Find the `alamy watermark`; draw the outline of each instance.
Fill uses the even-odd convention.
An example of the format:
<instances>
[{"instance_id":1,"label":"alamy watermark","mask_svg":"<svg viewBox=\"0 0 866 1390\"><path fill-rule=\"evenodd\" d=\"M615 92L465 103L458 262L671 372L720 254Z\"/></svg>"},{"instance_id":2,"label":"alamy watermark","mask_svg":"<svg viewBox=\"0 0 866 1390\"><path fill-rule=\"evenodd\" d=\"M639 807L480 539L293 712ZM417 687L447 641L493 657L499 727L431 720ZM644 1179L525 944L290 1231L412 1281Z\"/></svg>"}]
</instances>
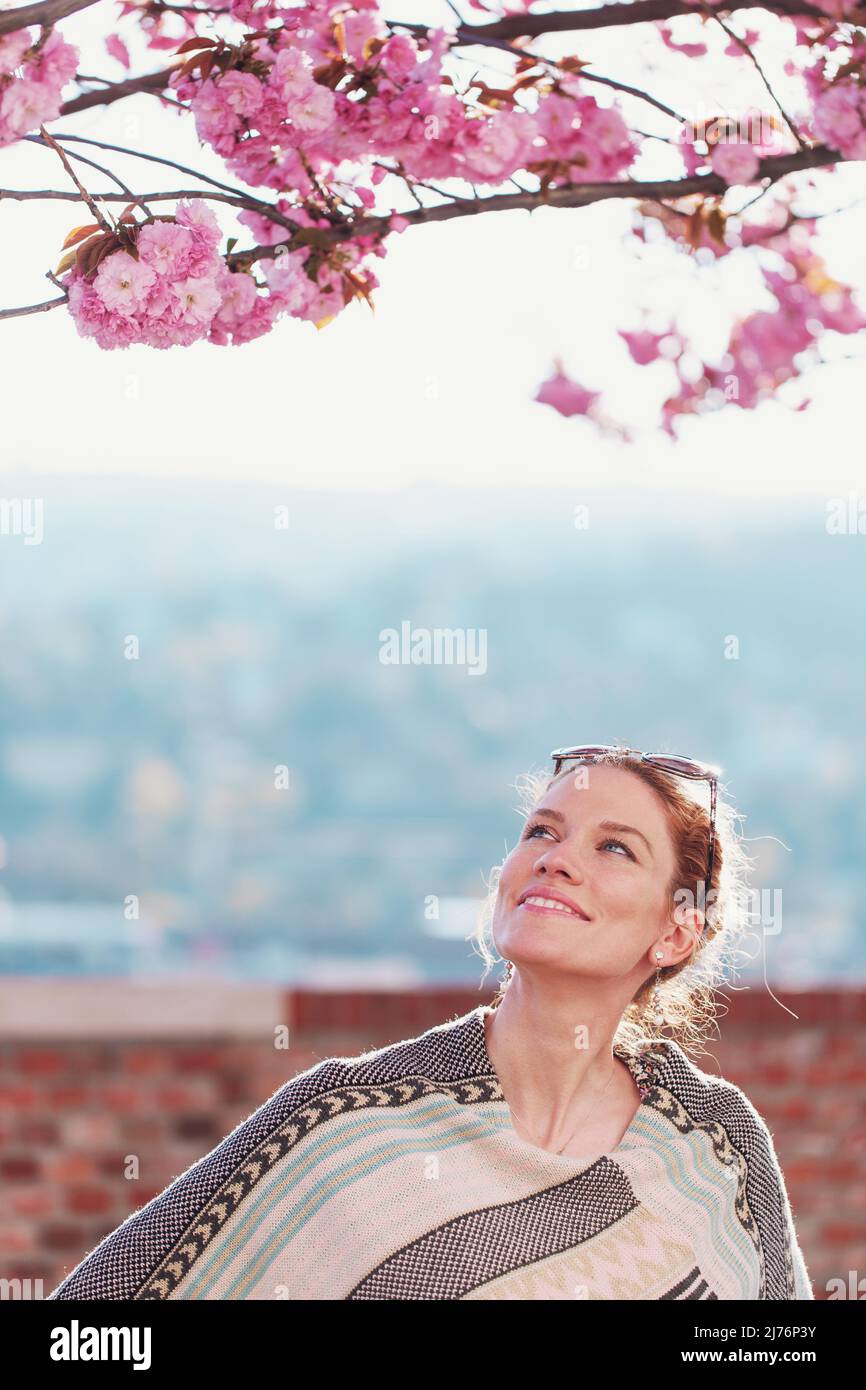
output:
<instances>
[{"instance_id":1,"label":"alamy watermark","mask_svg":"<svg viewBox=\"0 0 866 1390\"><path fill-rule=\"evenodd\" d=\"M25 545L41 545L44 535L44 513L43 498L0 498L0 535L23 536Z\"/></svg>"},{"instance_id":2,"label":"alamy watermark","mask_svg":"<svg viewBox=\"0 0 866 1390\"><path fill-rule=\"evenodd\" d=\"M703 141L711 148L720 143L746 143L758 146L765 146L772 143L779 128L779 122L773 113L749 108L737 115L717 115L687 122L684 128L687 137L692 141Z\"/></svg>"},{"instance_id":3,"label":"alamy watermark","mask_svg":"<svg viewBox=\"0 0 866 1390\"><path fill-rule=\"evenodd\" d=\"M826 508L825 529L829 535L866 535L866 497L862 497L855 491L850 491L845 498L834 497L826 500Z\"/></svg>"},{"instance_id":4,"label":"alamy watermark","mask_svg":"<svg viewBox=\"0 0 866 1390\"><path fill-rule=\"evenodd\" d=\"M380 649L378 658L382 664L441 665L466 665L469 675L483 675L487 669L487 630L470 628L413 628L410 620L402 620L399 632L394 628L382 629L379 634Z\"/></svg>"},{"instance_id":5,"label":"alamy watermark","mask_svg":"<svg viewBox=\"0 0 866 1390\"><path fill-rule=\"evenodd\" d=\"M779 935L782 930L782 888L771 888L747 887L732 894L741 922L748 927L760 928L765 935ZM697 886L697 893L687 888L680 888L674 895L674 900L678 908L699 910L710 923L714 921L716 908L720 897L727 896L714 889L706 892L705 882L701 880Z\"/></svg>"}]
</instances>

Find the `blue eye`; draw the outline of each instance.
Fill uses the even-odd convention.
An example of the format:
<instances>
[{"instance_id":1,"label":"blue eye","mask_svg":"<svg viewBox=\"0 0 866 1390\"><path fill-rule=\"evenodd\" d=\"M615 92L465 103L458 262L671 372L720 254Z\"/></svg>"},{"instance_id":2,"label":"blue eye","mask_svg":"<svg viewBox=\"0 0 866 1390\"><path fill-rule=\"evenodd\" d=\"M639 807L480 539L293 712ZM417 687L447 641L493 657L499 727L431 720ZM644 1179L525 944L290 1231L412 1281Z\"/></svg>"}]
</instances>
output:
<instances>
[{"instance_id":1,"label":"blue eye","mask_svg":"<svg viewBox=\"0 0 866 1390\"><path fill-rule=\"evenodd\" d=\"M628 856L632 858L634 857L628 846L621 841L616 839L603 841L603 845L614 844L625 850Z\"/></svg>"},{"instance_id":2,"label":"blue eye","mask_svg":"<svg viewBox=\"0 0 866 1390\"><path fill-rule=\"evenodd\" d=\"M542 822L538 821L528 824L524 832L524 839L536 838L536 832L542 830L552 834L553 830ZM624 850L627 857L634 861L635 857L629 846L620 840L616 839L607 839L600 844L599 848L603 848L609 845L615 845L622 850Z\"/></svg>"},{"instance_id":3,"label":"blue eye","mask_svg":"<svg viewBox=\"0 0 866 1390\"><path fill-rule=\"evenodd\" d=\"M550 827L546 826L541 822L535 822L528 827L525 833L525 838L531 838L535 837L535 831L540 829L550 831Z\"/></svg>"}]
</instances>

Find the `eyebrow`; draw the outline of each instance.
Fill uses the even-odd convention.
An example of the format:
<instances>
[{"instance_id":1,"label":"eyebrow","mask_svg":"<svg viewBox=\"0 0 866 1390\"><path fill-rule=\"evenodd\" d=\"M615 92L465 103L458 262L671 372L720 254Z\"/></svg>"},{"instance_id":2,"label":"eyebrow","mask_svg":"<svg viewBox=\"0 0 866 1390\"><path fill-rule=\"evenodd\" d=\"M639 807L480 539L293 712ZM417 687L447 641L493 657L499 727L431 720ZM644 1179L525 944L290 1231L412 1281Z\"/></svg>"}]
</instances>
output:
<instances>
[{"instance_id":1,"label":"eyebrow","mask_svg":"<svg viewBox=\"0 0 866 1390\"><path fill-rule=\"evenodd\" d=\"M654 858L652 848L645 835L636 828L610 820L603 820L598 823L600 829L624 833L628 833L638 836L646 846L650 856ZM564 824L565 818L561 812L552 808L539 807L533 812L534 816L543 816Z\"/></svg>"}]
</instances>

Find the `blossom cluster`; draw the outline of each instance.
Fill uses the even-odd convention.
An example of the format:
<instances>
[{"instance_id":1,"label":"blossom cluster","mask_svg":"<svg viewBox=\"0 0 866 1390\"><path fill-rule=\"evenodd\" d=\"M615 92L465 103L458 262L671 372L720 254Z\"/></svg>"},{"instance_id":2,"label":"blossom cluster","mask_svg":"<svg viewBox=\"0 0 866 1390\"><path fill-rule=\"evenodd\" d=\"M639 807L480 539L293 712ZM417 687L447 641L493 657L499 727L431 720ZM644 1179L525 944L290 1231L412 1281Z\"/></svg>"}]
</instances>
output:
<instances>
[{"instance_id":1,"label":"blossom cluster","mask_svg":"<svg viewBox=\"0 0 866 1390\"><path fill-rule=\"evenodd\" d=\"M334 59L334 4L304 7L303 26L267 30L230 50L215 44L205 65L206 52L171 77L175 95L190 105L200 138L222 156L234 174L251 186L311 193L316 175L330 176L348 161L388 159L418 181L457 177L476 184L496 185L524 167L567 181L617 178L631 165L639 149L617 107L601 105L572 73L553 84L538 74L536 109L520 103L516 95L499 93L492 104L467 102L456 93L442 67L451 41L446 29L431 30L423 39L384 32L374 8L347 14L339 21L343 54Z\"/></svg>"},{"instance_id":2,"label":"blossom cluster","mask_svg":"<svg viewBox=\"0 0 866 1390\"><path fill-rule=\"evenodd\" d=\"M175 344L188 345L207 336L227 300L227 315L231 316L236 297L229 292L225 277L228 273L224 259L219 255L220 230L212 213L200 198L179 204L174 219L161 219L133 225L127 235L133 249L116 249L101 260L95 273L89 274L79 264L72 267L64 278L71 312L80 336L93 337L101 348L125 347L137 342L164 349Z\"/></svg>"},{"instance_id":3,"label":"blossom cluster","mask_svg":"<svg viewBox=\"0 0 866 1390\"><path fill-rule=\"evenodd\" d=\"M387 235L410 224L392 209L358 227L365 213L377 211L377 189L391 174L417 190L452 180L496 190L526 172L537 179L541 194L566 185L652 177L652 136L627 124L622 103L642 94L596 74L576 55L552 62L515 43L513 70L450 66L454 28L401 27L385 20L380 0L234 0L205 19L195 10L121 0L121 11L151 48L172 52L174 65L166 93L175 109L192 113L199 139L221 157L238 182L272 196L246 196L237 218L255 238L250 251L220 253L220 231L204 194L181 202L173 216L136 214L72 233L67 245L85 237L63 279L78 332L105 347L244 343L265 334L283 314L323 326L379 285L370 263L385 254ZM809 241L815 227L786 223L783 185L758 207L783 210L779 224L732 218L729 208L758 204L762 195L727 199L725 189L744 189L766 176L765 160L823 143L846 159L866 159L866 37L850 19L849 0L820 0L807 15L787 17L796 39L783 71L799 83L801 99L779 104L772 88L769 114L751 110L680 123L679 134L658 136L690 177L715 174L694 197L647 198L636 209L636 241L658 234L703 265L750 247L775 306L733 322L724 358L706 364L675 327L639 327L620 334L635 364L666 363L677 384L661 412L669 434L679 416L712 407L733 380L739 406L752 408L801 371L824 331L858 332L865 324L849 289L830 280ZM60 112L62 87L75 72L78 53L48 28L36 40L28 29L0 38L0 145L9 143ZM696 11L656 24L655 35L678 63L724 54L724 62L746 64L765 34L761 15L723 37ZM582 415L609 429L601 393L572 381L560 361L536 398L566 415ZM116 32L105 41L112 59L129 68L129 49ZM528 12L534 0L512 0L508 13Z\"/></svg>"},{"instance_id":4,"label":"blossom cluster","mask_svg":"<svg viewBox=\"0 0 866 1390\"><path fill-rule=\"evenodd\" d=\"M80 336L93 338L102 349L123 348L138 343L161 349L206 339L218 345L241 344L265 334L283 313L321 324L336 315L347 301L343 278L354 274L367 291L379 284L370 271L358 271L367 247L352 245L321 261L312 277L307 264L312 249L282 250L276 239L274 222L256 214L242 213L264 246L275 246L275 255L262 260L263 282L246 269L231 269L219 250L220 230L214 214L202 199L180 201L175 214L139 223L128 221L122 224L129 248L122 244L100 259L95 271L87 271L87 260L73 265L61 279L69 296L69 307ZM314 219L294 211L297 222L314 226ZM88 240L91 247L109 232L94 231Z\"/></svg>"},{"instance_id":5,"label":"blossom cluster","mask_svg":"<svg viewBox=\"0 0 866 1390\"><path fill-rule=\"evenodd\" d=\"M659 332L647 329L619 332L633 361L641 366L664 362L674 374L677 387L662 404L660 423L664 432L675 438L675 422L682 417L732 403L749 410L774 397L782 385L797 378L818 360L817 349L823 334L829 331L847 335L866 329L866 315L856 302L850 288L832 278L821 258L809 243L815 225L806 220L793 224L754 226L738 239L723 245L722 254L751 246L759 253L761 281L774 300L774 308L762 309L734 321L726 349L717 362L703 362L686 336L672 322ZM535 397L565 415L583 414L598 424L603 418L603 395L571 379L557 359L557 370Z\"/></svg>"},{"instance_id":6,"label":"blossom cluster","mask_svg":"<svg viewBox=\"0 0 866 1390\"><path fill-rule=\"evenodd\" d=\"M60 112L63 89L75 74L78 64L79 52L55 31L43 31L43 38L35 40L29 29L22 29L0 36L0 147L10 145L45 122L54 119Z\"/></svg>"}]
</instances>

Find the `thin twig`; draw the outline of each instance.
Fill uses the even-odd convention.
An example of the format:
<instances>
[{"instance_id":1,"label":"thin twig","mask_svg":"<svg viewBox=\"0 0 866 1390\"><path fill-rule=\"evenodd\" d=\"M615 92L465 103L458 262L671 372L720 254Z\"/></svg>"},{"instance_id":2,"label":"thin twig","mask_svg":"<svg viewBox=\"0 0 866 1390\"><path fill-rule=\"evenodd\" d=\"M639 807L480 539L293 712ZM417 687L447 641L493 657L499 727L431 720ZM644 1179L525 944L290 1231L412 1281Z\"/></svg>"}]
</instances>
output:
<instances>
[{"instance_id":1,"label":"thin twig","mask_svg":"<svg viewBox=\"0 0 866 1390\"><path fill-rule=\"evenodd\" d=\"M120 178L110 169L83 155L70 151L66 151L69 157L89 166L113 180L124 193L130 201L140 206L148 217L152 216L151 211L143 201L136 196ZM21 138L44 146L46 142L39 136L29 135Z\"/></svg>"},{"instance_id":2,"label":"thin twig","mask_svg":"<svg viewBox=\"0 0 866 1390\"><path fill-rule=\"evenodd\" d=\"M162 156L156 156L126 147L66 132L55 132L56 138L92 146L147 161L160 164L208 183L217 188L244 197L251 196L241 189L231 186L189 167Z\"/></svg>"},{"instance_id":3,"label":"thin twig","mask_svg":"<svg viewBox=\"0 0 866 1390\"><path fill-rule=\"evenodd\" d=\"M533 210L540 207L576 208L614 199L681 199L686 197L724 195L728 190L728 184L715 172L681 178L651 181L624 180L604 182L575 183L519 193L496 194L485 198L469 199L449 195L446 203L396 213L410 224L448 221L461 216L516 210ZM817 146L809 149L768 157L761 162L757 178L775 181L794 173L850 162L837 151L825 146ZM142 193L138 196L149 202L201 198L249 208L276 222L291 223L269 204L257 204L254 199L209 190L182 189ZM323 240L338 242L356 237L387 234L392 213L372 215L349 221L342 227L318 229ZM0 199L23 201L45 199L78 202L80 194L58 190L21 190L0 188ZM125 195L110 191L92 194L101 202L121 202ZM439 194L443 191L416 179L418 186L430 187Z\"/></svg>"},{"instance_id":4,"label":"thin twig","mask_svg":"<svg viewBox=\"0 0 866 1390\"><path fill-rule=\"evenodd\" d=\"M730 39L737 43L743 52L749 57L756 69L771 99L777 108L801 149L808 148L801 135L778 98L751 47L724 22L718 14L712 12L706 7L702 7L703 13L708 17L714 19Z\"/></svg>"},{"instance_id":5,"label":"thin twig","mask_svg":"<svg viewBox=\"0 0 866 1390\"><path fill-rule=\"evenodd\" d=\"M196 189L174 190L149 192L132 196L136 202L163 202L198 198L220 202L254 212L293 234L300 230L299 224L281 213L270 204L260 203L251 197L230 195L216 191ZM34 201L60 201L77 202L82 200L80 193L49 189L29 190L0 188L0 204L4 200L23 202ZM92 198L101 203L116 203L128 201L128 194L109 191L91 194Z\"/></svg>"},{"instance_id":6,"label":"thin twig","mask_svg":"<svg viewBox=\"0 0 866 1390\"><path fill-rule=\"evenodd\" d=\"M113 228L80 181L74 171L65 152L54 137L48 133L44 125L40 125L39 129L44 143L53 148L58 155L65 169L77 188L82 199L88 207L99 225L106 231L113 232Z\"/></svg>"},{"instance_id":7,"label":"thin twig","mask_svg":"<svg viewBox=\"0 0 866 1390\"><path fill-rule=\"evenodd\" d=\"M686 118L667 105L643 90L626 83L601 75L589 72L582 67L578 74L579 78L603 85L646 102L670 117L683 124ZM514 47L512 43L495 37L474 38L472 43L485 47L490 47L520 59L529 57L539 64L560 70L560 61L535 52ZM394 27L404 27L397 22L393 22ZM393 23L385 20L386 24Z\"/></svg>"}]
</instances>

